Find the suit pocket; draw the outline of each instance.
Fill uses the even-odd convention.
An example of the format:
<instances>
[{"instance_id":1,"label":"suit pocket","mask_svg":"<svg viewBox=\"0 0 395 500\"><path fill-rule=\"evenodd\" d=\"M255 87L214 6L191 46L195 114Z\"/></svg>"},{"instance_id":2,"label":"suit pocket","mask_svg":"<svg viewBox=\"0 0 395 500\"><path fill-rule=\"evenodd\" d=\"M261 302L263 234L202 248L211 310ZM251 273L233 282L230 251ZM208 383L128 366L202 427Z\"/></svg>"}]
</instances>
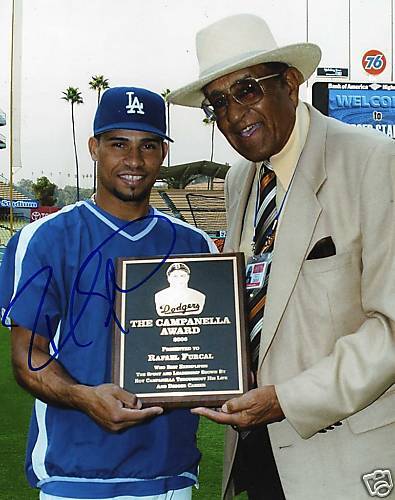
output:
<instances>
[{"instance_id":1,"label":"suit pocket","mask_svg":"<svg viewBox=\"0 0 395 500\"><path fill-rule=\"evenodd\" d=\"M350 264L352 260L352 253L342 253L344 254L335 255L318 259L312 259L306 260L303 264L303 273L320 273L320 272L324 273L330 271L334 269L338 269L346 266Z\"/></svg>"},{"instance_id":2,"label":"suit pocket","mask_svg":"<svg viewBox=\"0 0 395 500\"><path fill-rule=\"evenodd\" d=\"M395 384L378 399L369 406L346 419L352 432L355 434L366 432L395 423Z\"/></svg>"}]
</instances>

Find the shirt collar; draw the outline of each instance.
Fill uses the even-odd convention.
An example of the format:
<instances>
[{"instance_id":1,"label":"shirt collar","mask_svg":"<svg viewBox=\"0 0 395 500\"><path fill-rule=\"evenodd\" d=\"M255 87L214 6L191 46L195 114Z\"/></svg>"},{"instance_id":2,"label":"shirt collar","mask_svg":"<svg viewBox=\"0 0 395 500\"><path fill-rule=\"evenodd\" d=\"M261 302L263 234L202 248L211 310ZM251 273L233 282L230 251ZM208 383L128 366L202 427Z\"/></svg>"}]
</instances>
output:
<instances>
[{"instance_id":1,"label":"shirt collar","mask_svg":"<svg viewBox=\"0 0 395 500\"><path fill-rule=\"evenodd\" d=\"M280 182L285 192L288 188L303 149L307 138L310 122L310 115L307 106L300 100L296 109L296 114L295 125L287 142L281 151L277 154L272 156L270 159L271 164L279 182Z\"/></svg>"}]
</instances>

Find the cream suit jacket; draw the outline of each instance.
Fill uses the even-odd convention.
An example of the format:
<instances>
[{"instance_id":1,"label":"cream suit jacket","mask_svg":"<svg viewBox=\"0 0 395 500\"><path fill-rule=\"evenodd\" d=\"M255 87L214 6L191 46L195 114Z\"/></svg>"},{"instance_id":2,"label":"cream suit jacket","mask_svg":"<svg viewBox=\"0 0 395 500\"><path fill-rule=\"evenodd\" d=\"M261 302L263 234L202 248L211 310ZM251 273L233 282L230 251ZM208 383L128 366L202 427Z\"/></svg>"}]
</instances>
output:
<instances>
[{"instance_id":1,"label":"cream suit jacket","mask_svg":"<svg viewBox=\"0 0 395 500\"><path fill-rule=\"evenodd\" d=\"M269 425L269 433L286 500L360 500L371 498L361 476L378 469L390 469L395 483L395 330L395 142L378 132L362 130L326 117L309 106L311 120L307 140L298 164L281 223L277 234L269 285L259 354L258 385L275 384L280 403L286 417L282 422ZM245 161L229 170L225 187L229 223L225 251L238 251L244 215L256 168L255 164ZM227 429L223 488L226 498L233 498L230 474L238 436L232 429ZM331 235L337 254L326 258L305 260L318 240ZM343 424L322 434L317 432L340 420ZM395 489L386 498L395 499Z\"/></svg>"}]
</instances>

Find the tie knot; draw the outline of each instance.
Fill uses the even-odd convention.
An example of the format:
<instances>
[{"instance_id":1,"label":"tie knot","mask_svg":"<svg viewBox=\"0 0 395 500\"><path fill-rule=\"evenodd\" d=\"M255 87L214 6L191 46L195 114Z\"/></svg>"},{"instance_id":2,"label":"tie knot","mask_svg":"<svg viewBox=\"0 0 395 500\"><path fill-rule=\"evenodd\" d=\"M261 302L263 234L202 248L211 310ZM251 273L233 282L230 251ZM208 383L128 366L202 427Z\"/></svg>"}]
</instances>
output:
<instances>
[{"instance_id":1,"label":"tie knot","mask_svg":"<svg viewBox=\"0 0 395 500\"><path fill-rule=\"evenodd\" d=\"M276 176L269 161L264 161L262 164L259 183L260 187L260 204L266 195L265 191L271 191L275 189L276 183Z\"/></svg>"},{"instance_id":2,"label":"tie knot","mask_svg":"<svg viewBox=\"0 0 395 500\"><path fill-rule=\"evenodd\" d=\"M268 171L272 171L273 173L273 167L270 162L270 160L264 160L262 164L263 168L263 173L267 173Z\"/></svg>"}]
</instances>

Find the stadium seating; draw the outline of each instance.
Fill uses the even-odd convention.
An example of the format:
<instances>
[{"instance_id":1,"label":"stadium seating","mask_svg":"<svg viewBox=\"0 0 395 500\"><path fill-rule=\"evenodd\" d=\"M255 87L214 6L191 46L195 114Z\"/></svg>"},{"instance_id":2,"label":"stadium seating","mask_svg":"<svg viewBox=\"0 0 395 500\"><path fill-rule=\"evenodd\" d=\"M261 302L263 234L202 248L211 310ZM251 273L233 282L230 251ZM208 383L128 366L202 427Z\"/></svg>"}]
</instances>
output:
<instances>
[{"instance_id":1,"label":"stadium seating","mask_svg":"<svg viewBox=\"0 0 395 500\"><path fill-rule=\"evenodd\" d=\"M209 190L205 189L166 189L154 188L152 191L150 201L157 209L186 221L207 232L218 231L226 230L226 212L225 207L224 194L222 189Z\"/></svg>"},{"instance_id":2,"label":"stadium seating","mask_svg":"<svg viewBox=\"0 0 395 500\"><path fill-rule=\"evenodd\" d=\"M151 192L150 203L159 210L181 219L209 233L214 232L222 231L226 229L226 215L223 188L223 184L219 184L215 189L211 190L205 189L207 184L200 184L187 189L168 189L155 187ZM9 218L9 214L0 219L0 246L5 246L8 242L11 236ZM14 217L13 226L15 233L29 222L27 219Z\"/></svg>"},{"instance_id":3,"label":"stadium seating","mask_svg":"<svg viewBox=\"0 0 395 500\"><path fill-rule=\"evenodd\" d=\"M6 246L11 236L10 226L9 219L0 219L0 246ZM14 218L13 223L13 231L14 233L19 230L27 224L29 223L29 219L19 218Z\"/></svg>"}]
</instances>

